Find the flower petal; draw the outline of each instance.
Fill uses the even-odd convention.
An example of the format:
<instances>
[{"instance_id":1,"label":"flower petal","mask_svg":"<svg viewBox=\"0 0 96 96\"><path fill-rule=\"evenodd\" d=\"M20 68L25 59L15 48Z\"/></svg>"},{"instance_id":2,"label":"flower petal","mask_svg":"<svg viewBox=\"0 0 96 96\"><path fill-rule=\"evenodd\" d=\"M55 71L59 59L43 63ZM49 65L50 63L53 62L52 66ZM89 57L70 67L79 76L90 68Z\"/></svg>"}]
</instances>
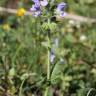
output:
<instances>
[{"instance_id":1,"label":"flower petal","mask_svg":"<svg viewBox=\"0 0 96 96\"><path fill-rule=\"evenodd\" d=\"M46 0L42 0L44 1L40 1L41 6L47 6L48 5L48 1Z\"/></svg>"},{"instance_id":2,"label":"flower petal","mask_svg":"<svg viewBox=\"0 0 96 96\"><path fill-rule=\"evenodd\" d=\"M35 3L39 3L39 0L31 0Z\"/></svg>"},{"instance_id":3,"label":"flower petal","mask_svg":"<svg viewBox=\"0 0 96 96\"><path fill-rule=\"evenodd\" d=\"M61 11L60 13L60 17L65 17L67 14L65 12Z\"/></svg>"},{"instance_id":4,"label":"flower petal","mask_svg":"<svg viewBox=\"0 0 96 96\"><path fill-rule=\"evenodd\" d=\"M32 16L37 17L41 15L41 11L35 11L37 12L33 12L32 15Z\"/></svg>"}]
</instances>

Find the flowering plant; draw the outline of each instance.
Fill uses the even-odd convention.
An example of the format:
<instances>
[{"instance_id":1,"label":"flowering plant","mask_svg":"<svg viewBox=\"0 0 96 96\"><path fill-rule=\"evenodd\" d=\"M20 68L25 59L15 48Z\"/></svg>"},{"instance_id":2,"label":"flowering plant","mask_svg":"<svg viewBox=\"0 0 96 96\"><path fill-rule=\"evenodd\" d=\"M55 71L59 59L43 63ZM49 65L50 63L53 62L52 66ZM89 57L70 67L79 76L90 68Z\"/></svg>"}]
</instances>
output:
<instances>
[{"instance_id":1,"label":"flowering plant","mask_svg":"<svg viewBox=\"0 0 96 96\"><path fill-rule=\"evenodd\" d=\"M32 96L30 95L39 96L65 96L74 95L79 96L88 95L94 95L96 86L95 87L96 79L96 70L95 66L96 62L96 31L95 22L92 26L89 20L87 25L86 20L81 18L83 16L88 16L96 17L95 6L95 1L93 0L66 0L63 2L61 2L65 0L15 0L19 4L17 9L4 8L0 7L0 96ZM0 0L0 5L5 1L10 1L15 2L12 0ZM69 6L67 8L68 14L64 11L68 3ZM77 13L82 16L75 18ZM71 20L64 19L64 15L65 16ZM2 14L4 10L7 13ZM78 22L83 20L85 22ZM58 16L60 17L58 20Z\"/></svg>"},{"instance_id":2,"label":"flowering plant","mask_svg":"<svg viewBox=\"0 0 96 96\"><path fill-rule=\"evenodd\" d=\"M33 2L34 3L30 9L31 13L32 11L32 16L35 17L42 17L40 18L44 17L43 18L45 17L45 20L47 20L42 22L43 27L43 31L46 31L46 36L45 36L47 40L46 42L47 44L47 52L48 50L47 55L48 53L47 60L47 82L51 82L51 73L54 69L54 66L51 71L51 65L50 64L54 61L55 55L54 57L54 52L52 53L51 49L52 51L51 43L51 32L52 34L51 30L52 24L53 26L57 24L56 23L52 23L51 19L54 15L58 15L62 17L63 17L67 14L64 12L65 6L66 8L66 3L62 2L56 5L55 6L57 7L53 8L52 4L49 3L55 3L55 1L53 0L52 2L45 0L32 0ZM47 86L45 91L44 96L48 96L48 92L50 87L48 86ZM53 10L53 12L50 11ZM40 23L42 21L41 19ZM50 26L51 24L51 28Z\"/></svg>"},{"instance_id":3,"label":"flowering plant","mask_svg":"<svg viewBox=\"0 0 96 96\"><path fill-rule=\"evenodd\" d=\"M33 16L38 17L39 16L42 15L43 12L42 12L43 10L42 10L43 8L42 7L47 7L47 8L45 8L45 12L49 14L50 13L50 9L49 6L50 6L50 2L48 2L47 0L32 0L35 3L32 5L32 8L29 9L34 13L32 13ZM66 6L66 3L62 2L61 3L57 5L57 8L53 10L55 10L55 13L61 16L61 17L64 17L66 14L65 14L64 10ZM55 3L54 0L53 1L52 3ZM51 6L52 7L52 6ZM49 10L48 10L49 9ZM46 15L47 15L47 14Z\"/></svg>"}]
</instances>

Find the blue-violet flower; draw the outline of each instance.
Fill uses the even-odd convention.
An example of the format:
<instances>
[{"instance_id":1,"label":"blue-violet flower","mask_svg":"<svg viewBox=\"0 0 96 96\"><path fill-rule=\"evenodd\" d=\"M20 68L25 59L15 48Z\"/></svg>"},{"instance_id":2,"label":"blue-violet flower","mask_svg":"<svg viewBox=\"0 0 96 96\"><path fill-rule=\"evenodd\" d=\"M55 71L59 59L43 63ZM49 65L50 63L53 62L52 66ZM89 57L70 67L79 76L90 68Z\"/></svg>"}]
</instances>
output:
<instances>
[{"instance_id":1,"label":"blue-violet flower","mask_svg":"<svg viewBox=\"0 0 96 96\"><path fill-rule=\"evenodd\" d=\"M64 10L66 6L66 3L62 2L61 3L57 5L56 12L60 17L62 17L66 16L66 12L65 14Z\"/></svg>"},{"instance_id":2,"label":"blue-violet flower","mask_svg":"<svg viewBox=\"0 0 96 96\"><path fill-rule=\"evenodd\" d=\"M29 9L34 13L31 14L35 17L37 17L41 15L41 6L47 6L48 3L47 0L31 0L35 3L31 6L33 7Z\"/></svg>"}]
</instances>

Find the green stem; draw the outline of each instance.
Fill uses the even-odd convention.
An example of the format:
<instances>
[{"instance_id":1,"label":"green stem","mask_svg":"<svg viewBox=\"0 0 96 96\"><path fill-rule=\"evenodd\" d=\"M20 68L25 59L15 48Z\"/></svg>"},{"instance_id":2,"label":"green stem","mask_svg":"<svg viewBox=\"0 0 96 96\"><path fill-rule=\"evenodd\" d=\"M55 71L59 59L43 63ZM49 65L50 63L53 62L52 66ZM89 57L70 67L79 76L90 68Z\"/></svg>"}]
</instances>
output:
<instances>
[{"instance_id":1,"label":"green stem","mask_svg":"<svg viewBox=\"0 0 96 96\"><path fill-rule=\"evenodd\" d=\"M50 71L51 73L50 68L50 38L48 34L47 39L48 43L47 52L47 81L51 80L50 79ZM47 86L45 91L44 96L48 96L48 94L49 86Z\"/></svg>"},{"instance_id":2,"label":"green stem","mask_svg":"<svg viewBox=\"0 0 96 96\"><path fill-rule=\"evenodd\" d=\"M47 47L48 52L47 55L48 53L47 62L47 80L51 79L50 78L50 40L48 35L48 49Z\"/></svg>"},{"instance_id":3,"label":"green stem","mask_svg":"<svg viewBox=\"0 0 96 96\"><path fill-rule=\"evenodd\" d=\"M12 67L14 68L15 67L15 63L14 63L18 54L20 51L22 47L22 43L21 46L20 44L15 53L15 54L12 59Z\"/></svg>"},{"instance_id":4,"label":"green stem","mask_svg":"<svg viewBox=\"0 0 96 96\"><path fill-rule=\"evenodd\" d=\"M49 46L47 50L48 50L48 54L47 52L48 56L47 59L48 57L47 62L47 82L50 78L50 53ZM47 85L44 96L48 96L49 85L48 87ZM50 43L49 37L48 36L48 44L49 42L48 46Z\"/></svg>"},{"instance_id":5,"label":"green stem","mask_svg":"<svg viewBox=\"0 0 96 96\"><path fill-rule=\"evenodd\" d=\"M44 95L44 96L48 96L48 93L49 87L46 87L46 89Z\"/></svg>"},{"instance_id":6,"label":"green stem","mask_svg":"<svg viewBox=\"0 0 96 96\"><path fill-rule=\"evenodd\" d=\"M22 92L23 86L25 82L29 77L30 76L35 76L37 74L34 73L32 74L27 74L27 77L24 78L20 86L19 91L19 96L22 96L24 94Z\"/></svg>"},{"instance_id":7,"label":"green stem","mask_svg":"<svg viewBox=\"0 0 96 96\"><path fill-rule=\"evenodd\" d=\"M22 96L22 88L24 83L26 79L26 77L22 82L19 90L21 90L19 92L19 96Z\"/></svg>"}]
</instances>

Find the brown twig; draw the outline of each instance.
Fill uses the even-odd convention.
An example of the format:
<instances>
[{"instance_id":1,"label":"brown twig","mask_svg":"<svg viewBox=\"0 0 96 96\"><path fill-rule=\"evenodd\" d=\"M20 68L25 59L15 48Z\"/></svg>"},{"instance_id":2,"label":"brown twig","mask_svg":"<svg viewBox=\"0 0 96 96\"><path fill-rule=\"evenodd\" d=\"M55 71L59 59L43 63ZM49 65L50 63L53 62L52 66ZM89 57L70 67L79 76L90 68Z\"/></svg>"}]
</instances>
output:
<instances>
[{"instance_id":1,"label":"brown twig","mask_svg":"<svg viewBox=\"0 0 96 96\"><path fill-rule=\"evenodd\" d=\"M82 16L80 16L72 14L66 13L66 16L63 18L68 19L75 20L75 21L89 23L96 23L96 19L94 18L90 18ZM0 7L0 12L6 12L12 14L16 14L17 10L16 9L12 9L8 8ZM25 14L26 15L32 15L32 12L27 11ZM64 19L62 18L57 16L58 19L60 20Z\"/></svg>"}]
</instances>

